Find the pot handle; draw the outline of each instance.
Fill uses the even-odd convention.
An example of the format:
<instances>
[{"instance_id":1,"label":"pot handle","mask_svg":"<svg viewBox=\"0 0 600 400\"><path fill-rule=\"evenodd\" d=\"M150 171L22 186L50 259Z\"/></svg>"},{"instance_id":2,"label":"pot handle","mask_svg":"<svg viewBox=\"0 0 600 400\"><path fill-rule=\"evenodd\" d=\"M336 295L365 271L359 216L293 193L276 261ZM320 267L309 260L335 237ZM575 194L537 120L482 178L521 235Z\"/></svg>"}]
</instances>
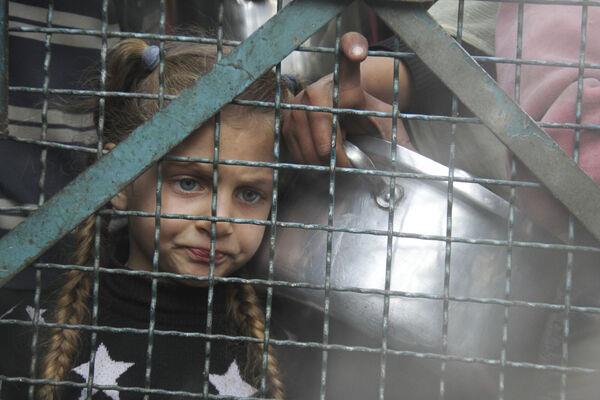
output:
<instances>
[{"instance_id":1,"label":"pot handle","mask_svg":"<svg viewBox=\"0 0 600 400\"><path fill-rule=\"evenodd\" d=\"M363 179L367 180L371 188L371 193L376 203L380 208L387 209L390 207L390 199L389 184L383 176L379 175L361 175ZM345 152L353 167L356 168L368 170L375 170L377 169L371 159L358 147L347 140L344 140L343 147ZM395 187L394 206L404 197L404 191L403 187L396 183Z\"/></svg>"}]
</instances>

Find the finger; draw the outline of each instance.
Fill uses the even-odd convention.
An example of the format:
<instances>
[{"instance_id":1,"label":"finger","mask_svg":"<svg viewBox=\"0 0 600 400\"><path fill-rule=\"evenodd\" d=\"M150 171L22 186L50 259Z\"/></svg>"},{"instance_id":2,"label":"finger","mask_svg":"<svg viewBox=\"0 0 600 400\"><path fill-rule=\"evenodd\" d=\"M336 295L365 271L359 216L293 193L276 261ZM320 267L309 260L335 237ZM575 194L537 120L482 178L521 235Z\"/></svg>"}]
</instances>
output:
<instances>
[{"instance_id":1,"label":"finger","mask_svg":"<svg viewBox=\"0 0 600 400\"><path fill-rule=\"evenodd\" d=\"M363 97L363 93L361 85L360 64L366 59L368 50L368 43L365 37L356 32L350 32L343 35L341 39L340 46L341 51L340 58L339 83L340 81L340 106L345 107L358 108L362 106Z\"/></svg>"},{"instance_id":2,"label":"finger","mask_svg":"<svg viewBox=\"0 0 600 400\"><path fill-rule=\"evenodd\" d=\"M299 163L308 163L315 164L319 162L319 158L313 140L313 133L307 117L307 111L303 110L290 110L284 123L283 133L293 160ZM312 104L312 100L308 98L306 89L299 94L290 101L293 104Z\"/></svg>"},{"instance_id":3,"label":"finger","mask_svg":"<svg viewBox=\"0 0 600 400\"><path fill-rule=\"evenodd\" d=\"M292 160L297 163L303 163L304 161L299 146L297 142L294 134L291 130L294 125L292 119L292 115L290 112L288 119L285 120L283 130L284 143L287 149L290 154Z\"/></svg>"},{"instance_id":4,"label":"finger","mask_svg":"<svg viewBox=\"0 0 600 400\"><path fill-rule=\"evenodd\" d=\"M368 122L373 125L378 132L380 136L387 140L392 140L393 118L386 118L370 116L366 118ZM389 104L369 94L366 94L365 99L365 108L374 111L390 113L392 112L392 105ZM402 120L398 120L396 124L396 139L398 144L404 147L414 150L414 148L407 133Z\"/></svg>"},{"instance_id":5,"label":"finger","mask_svg":"<svg viewBox=\"0 0 600 400\"><path fill-rule=\"evenodd\" d=\"M368 41L364 36L356 32L350 32L343 35L340 42L340 47L341 51L340 58L340 77L342 85L348 85L349 88L357 84L360 86L360 64L367 58L368 48Z\"/></svg>"},{"instance_id":6,"label":"finger","mask_svg":"<svg viewBox=\"0 0 600 400\"><path fill-rule=\"evenodd\" d=\"M318 136L313 137L314 132L315 133L309 120L309 115L314 113L301 110L297 110L296 112L294 136L300 150L302 161L309 164L320 164L320 159L318 151L318 145L313 141L316 139L321 137L317 135Z\"/></svg>"},{"instance_id":7,"label":"finger","mask_svg":"<svg viewBox=\"0 0 600 400\"><path fill-rule=\"evenodd\" d=\"M352 165L346 154L344 150L344 146L343 145L346 139L345 133L338 123L336 141L336 165L342 167L352 167Z\"/></svg>"},{"instance_id":8,"label":"finger","mask_svg":"<svg viewBox=\"0 0 600 400\"><path fill-rule=\"evenodd\" d=\"M294 128L296 127L294 110L290 110L286 117L283 121L282 134L284 139L284 143L288 150L293 161L296 162L301 163L304 161L297 142L295 136Z\"/></svg>"},{"instance_id":9,"label":"finger","mask_svg":"<svg viewBox=\"0 0 600 400\"><path fill-rule=\"evenodd\" d=\"M313 136L314 144L317 156L323 162L327 162L330 156L331 148L332 120L332 114L323 112L308 112L308 118Z\"/></svg>"},{"instance_id":10,"label":"finger","mask_svg":"<svg viewBox=\"0 0 600 400\"><path fill-rule=\"evenodd\" d=\"M305 115L307 119L308 131L316 157L322 162L326 162L329 158L331 147L332 117L332 113L323 112L307 111ZM308 104L316 106L324 106L331 107L332 103L331 94L331 83L328 79L327 81L318 82L305 90L304 98L302 99L304 104Z\"/></svg>"}]
</instances>

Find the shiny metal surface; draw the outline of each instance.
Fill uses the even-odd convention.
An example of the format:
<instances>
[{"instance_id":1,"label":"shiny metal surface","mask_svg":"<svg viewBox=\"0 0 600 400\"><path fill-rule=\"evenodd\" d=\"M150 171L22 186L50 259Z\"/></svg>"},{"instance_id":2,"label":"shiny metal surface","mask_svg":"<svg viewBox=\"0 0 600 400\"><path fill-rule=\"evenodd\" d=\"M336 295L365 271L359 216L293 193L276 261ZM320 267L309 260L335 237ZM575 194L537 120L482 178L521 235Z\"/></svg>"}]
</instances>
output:
<instances>
[{"instance_id":1,"label":"shiny metal surface","mask_svg":"<svg viewBox=\"0 0 600 400\"><path fill-rule=\"evenodd\" d=\"M388 343L391 349L441 354L442 346L444 280L446 241L396 237L393 241L392 255L391 290L405 292L406 296L391 296L390 303ZM360 336L381 343L384 299L383 294L368 294L335 290L341 288L384 289L387 247L387 236L334 232L331 276L331 317ZM451 246L449 293L450 298L505 299L507 247L453 242ZM502 349L503 305L454 300L449 303L447 354L463 358L476 357L498 360ZM478 184L454 182L452 236L467 239L508 240L508 203ZM445 235L447 211L447 181L397 178L397 184L404 188L404 197L395 205L394 231L414 235ZM274 279L322 285L325 281L326 231L279 228L277 234ZM565 259L555 250L513 247L512 252L512 271L509 300L560 304L557 293L562 281L560 268ZM387 231L388 211L377 206L372 196L370 185L356 176L339 174L336 179L335 227ZM327 224L327 174L304 172L298 183L280 203L278 219L282 221ZM536 362L538 345L548 314L546 310L528 307L510 307L506 353L511 361ZM478 395L496 393L498 382L498 369L467 362L450 363L445 379L456 391L454 398L486 398ZM447 168L405 148L397 147L397 171L448 176ZM389 170L390 144L382 139L359 137L354 143L368 155L378 169ZM441 376L439 362L432 367L423 360L407 357L400 364L409 371L402 374L402 379L429 377L437 385ZM282 288L276 293L322 312L324 290ZM528 240L552 243L553 239L518 215L514 231L514 240ZM259 270L256 274L265 276L268 263L268 246L259 255ZM342 342L357 344L351 335L341 334ZM455 176L469 177L466 173L456 170ZM519 370L520 377L528 374Z\"/></svg>"},{"instance_id":2,"label":"shiny metal surface","mask_svg":"<svg viewBox=\"0 0 600 400\"><path fill-rule=\"evenodd\" d=\"M389 184L384 177L376 175L367 175L360 177L364 180L366 180L371 188L371 193L378 206L384 209L388 209L390 206L390 195ZM370 170L377 170L373 162L360 148L348 141L345 141L343 145L345 153L352 164L355 168ZM394 198L396 203L402 199L403 195L403 191L402 186L396 184Z\"/></svg>"},{"instance_id":3,"label":"shiny metal surface","mask_svg":"<svg viewBox=\"0 0 600 400\"><path fill-rule=\"evenodd\" d=\"M225 19L227 23L225 31L227 36L234 40L243 40L262 25L265 21L277 13L277 0L263 0L259 1L247 0L224 0L224 7ZM282 73L293 75L305 82L310 82L330 73L333 69L334 59L332 54L301 52L295 51L282 61ZM303 44L307 46L325 46L332 47L335 40L335 25L333 21L318 31ZM345 30L360 30L355 4L351 9L346 10L343 14ZM283 0L283 6L289 4L291 0ZM349 22L352 17L353 22Z\"/></svg>"},{"instance_id":4,"label":"shiny metal surface","mask_svg":"<svg viewBox=\"0 0 600 400\"><path fill-rule=\"evenodd\" d=\"M224 0L224 36L228 39L241 41L245 39L269 19L277 13L277 0ZM312 82L330 73L333 69L334 59L332 54L304 52L295 51L282 61L282 73L293 75L306 82ZM198 26L209 28L217 19L218 2L207 2L203 0L170 0L169 13L171 22L175 27ZM333 47L335 40L335 22L330 22L318 31L302 44L306 46L317 47ZM364 16L360 12L362 6L359 2L355 2L342 13L342 32L353 31L361 31L361 20ZM292 0L283 0L282 4L285 8Z\"/></svg>"}]
</instances>

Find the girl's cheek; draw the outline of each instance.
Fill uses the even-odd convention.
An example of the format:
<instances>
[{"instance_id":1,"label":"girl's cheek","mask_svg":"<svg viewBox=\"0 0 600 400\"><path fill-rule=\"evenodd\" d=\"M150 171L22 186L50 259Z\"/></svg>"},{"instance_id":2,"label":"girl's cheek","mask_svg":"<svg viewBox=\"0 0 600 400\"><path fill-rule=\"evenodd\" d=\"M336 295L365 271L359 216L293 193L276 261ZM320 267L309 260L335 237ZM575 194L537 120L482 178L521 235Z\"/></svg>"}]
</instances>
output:
<instances>
[{"instance_id":1,"label":"girl's cheek","mask_svg":"<svg viewBox=\"0 0 600 400\"><path fill-rule=\"evenodd\" d=\"M186 198L182 196L178 196L167 191L163 191L161 198L161 205L162 213L184 214L203 215L206 213L205 209L208 203L208 211L210 214L210 202L203 198Z\"/></svg>"},{"instance_id":2,"label":"girl's cheek","mask_svg":"<svg viewBox=\"0 0 600 400\"><path fill-rule=\"evenodd\" d=\"M264 226L255 226L252 232L247 233L249 239L250 239L251 243L248 243L249 252L251 258L256 253L261 243L262 243L263 237L266 231Z\"/></svg>"},{"instance_id":3,"label":"girl's cheek","mask_svg":"<svg viewBox=\"0 0 600 400\"><path fill-rule=\"evenodd\" d=\"M271 209L271 197L269 197L262 200L260 205L256 207L250 207L249 213L252 214L252 218L260 219L265 220L269 217Z\"/></svg>"},{"instance_id":4,"label":"girl's cheek","mask_svg":"<svg viewBox=\"0 0 600 400\"><path fill-rule=\"evenodd\" d=\"M175 236L182 230L181 223L185 221L185 220L172 219L168 218L169 219L161 219L160 233L161 237L161 243L168 242L171 238ZM154 235L154 229L153 232Z\"/></svg>"}]
</instances>

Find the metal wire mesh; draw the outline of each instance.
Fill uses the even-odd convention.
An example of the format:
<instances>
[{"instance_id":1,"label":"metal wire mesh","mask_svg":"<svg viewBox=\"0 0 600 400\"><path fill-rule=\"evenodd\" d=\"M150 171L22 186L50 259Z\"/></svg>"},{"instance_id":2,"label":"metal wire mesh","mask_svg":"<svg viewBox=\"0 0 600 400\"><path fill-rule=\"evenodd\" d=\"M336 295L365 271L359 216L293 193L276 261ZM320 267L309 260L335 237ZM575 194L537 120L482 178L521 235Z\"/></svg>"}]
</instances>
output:
<instances>
[{"instance_id":1,"label":"metal wire mesh","mask_svg":"<svg viewBox=\"0 0 600 400\"><path fill-rule=\"evenodd\" d=\"M569 365L570 320L573 314L600 315L600 306L573 304L571 296L576 254L597 254L600 248L594 245L578 245L574 217L569 217L568 240L565 244L514 240L516 188L543 188L537 181L516 180L516 163L511 160L511 179L501 179L455 175L456 142L457 131L465 124L482 124L478 117L461 116L458 99L452 95L450 116L401 112L398 102L399 90L398 66L402 60L414 57L414 53L373 50L368 55L392 57L394 61L392 112L339 108L341 16L335 19L336 35L334 47L298 47L301 52L334 54L332 97L332 107L322 107L284 103L281 99L281 63L276 68L277 90L274 102L235 100L236 105L275 109L275 131L274 162L220 159L220 114L215 117L213 158L201 158L165 156L158 165L155 212L103 210L96 213L95 253L93 267L37 261L34 300L34 315L31 322L0 317L0 325L32 326L30 376L0 376L0 399L6 382L28 385L29 398L34 399L36 386L47 384L80 388L90 398L97 391L114 391L136 393L148 398L153 394L197 398L224 398L209 393L211 342L216 341L259 343L263 345L259 399L267 395L268 346L320 351L319 398L327 398L331 380L330 352L372 354L379 357L378 386L375 396L381 399L396 397L386 391L387 382L394 379L395 372L388 361L393 357L409 360L425 359L439 361L439 399L448 398L448 365L455 363L497 367L497 399L506 399L507 369L535 370L560 376L559 396L566 399L569 379L572 374L598 374L597 368ZM55 27L53 21L54 2L49 0L46 27L17 26L9 28L9 32L45 34L45 52L42 87L8 86L9 93L41 93L43 97L41 112L41 134L39 139L2 136L3 140L33 144L41 147L40 193L37 205L0 207L0 213L26 215L45 204L44 191L47 149L56 148L92 154L99 158L104 154L102 137L105 100L110 97L132 97L158 100L160 106L176 97L166 94L164 89L165 41L191 42L217 45L217 60L221 60L225 48L238 46L241 42L223 39L223 3L220 4L216 37L165 35L166 11L165 0L160 1L160 33L118 32L108 30L108 0L102 0L102 28L98 30ZM158 94L106 91L106 61L109 38L139 38L158 41L160 48L159 68L160 88ZM453 232L454 186L459 182L509 188L506 239L456 236ZM392 119L390 170L377 170L337 167L336 147L339 119L348 115L363 117L372 116ZM219 168L225 165L272 168L273 182L270 217L265 220L221 217L217 213ZM215 275L217 239L216 225L220 222L268 226L268 274L266 278L219 277ZM396 171L398 120L444 121L451 124L447 176ZM390 204L386 229L360 229L339 225L335 220L336 194L336 176L383 176L389 183ZM154 338L163 336L206 339L202 392L172 391L153 388L152 382ZM151 271L114 269L101 265L100 256L102 220L110 217L141 217L154 219L154 253ZM508 353L510 311L517 308L563 313L560 364L518 361L512 360ZM386 239L385 281L382 289L332 285L332 269L335 235L340 233L381 237ZM578 63L522 59L523 17L525 2L518 2L517 58L474 56L479 63L515 64L514 99L520 100L520 72L523 65L578 68L576 123L539 122L541 128L572 128L575 133L574 161L579 162L579 143L582 131L599 131L600 124L582 122L583 73L587 69L600 69L600 64L586 63L587 8L600 6L597 1L527 1L533 4L563 4L582 8L580 55ZM564 304L514 299L511 295L514 250L519 248L563 251L567 255L564 273ZM160 271L159 245L162 221L174 219L211 222L209 276L183 275ZM237 284L247 283L265 290L265 322L264 339L212 333L213 292L215 284L225 282ZM101 274L148 276L152 282L148 329L120 328L98 324L98 297ZM100 54L101 73L99 90L50 88L49 68L52 58L52 37L57 34L99 36L102 44ZM85 383L38 379L39 328L71 328L91 333L91 349L88 375ZM447 184L445 234L426 234L394 230L396 184L403 178L443 183ZM283 110L305 110L309 112L326 112L332 115L331 152L328 165L309 165L288 163L281 159L281 114ZM61 324L44 321L41 317L42 272L79 270L93 273L91 324ZM491 246L506 249L505 283L502 297L456 295L451 292L453 249L456 244L471 246ZM502 307L501 351L498 357L451 354L447 349L452 304L472 304ZM441 348L440 352L424 352L394 348L389 342L391 301L398 298L428 300L442 303ZM162 163L170 161L212 164L211 215L167 214L161 211ZM205 332L164 331L155 327L157 284L161 278L208 283L209 292ZM332 343L330 299L333 293L350 293L376 295L383 297L382 334L376 346ZM392 289L392 275L396 256L392 249L400 238L444 243L443 289L441 293L412 292ZM103 332L144 337L148 343L145 358L146 366L143 386L135 387L96 384L94 369L98 334ZM275 279L277 267L275 261L277 236L282 228L324 232L326 236L325 278L322 284ZM279 340L271 332L275 294L278 288L310 289L323 293L322 329L319 341ZM323 224L279 220L278 215L280 174L286 170L315 172L328 175L327 222ZM49 95L95 96L99 101L98 138L95 146L84 146L47 139ZM464 0L459 0L456 40L461 44L464 13ZM283 8L280 0L276 9Z\"/></svg>"}]
</instances>

